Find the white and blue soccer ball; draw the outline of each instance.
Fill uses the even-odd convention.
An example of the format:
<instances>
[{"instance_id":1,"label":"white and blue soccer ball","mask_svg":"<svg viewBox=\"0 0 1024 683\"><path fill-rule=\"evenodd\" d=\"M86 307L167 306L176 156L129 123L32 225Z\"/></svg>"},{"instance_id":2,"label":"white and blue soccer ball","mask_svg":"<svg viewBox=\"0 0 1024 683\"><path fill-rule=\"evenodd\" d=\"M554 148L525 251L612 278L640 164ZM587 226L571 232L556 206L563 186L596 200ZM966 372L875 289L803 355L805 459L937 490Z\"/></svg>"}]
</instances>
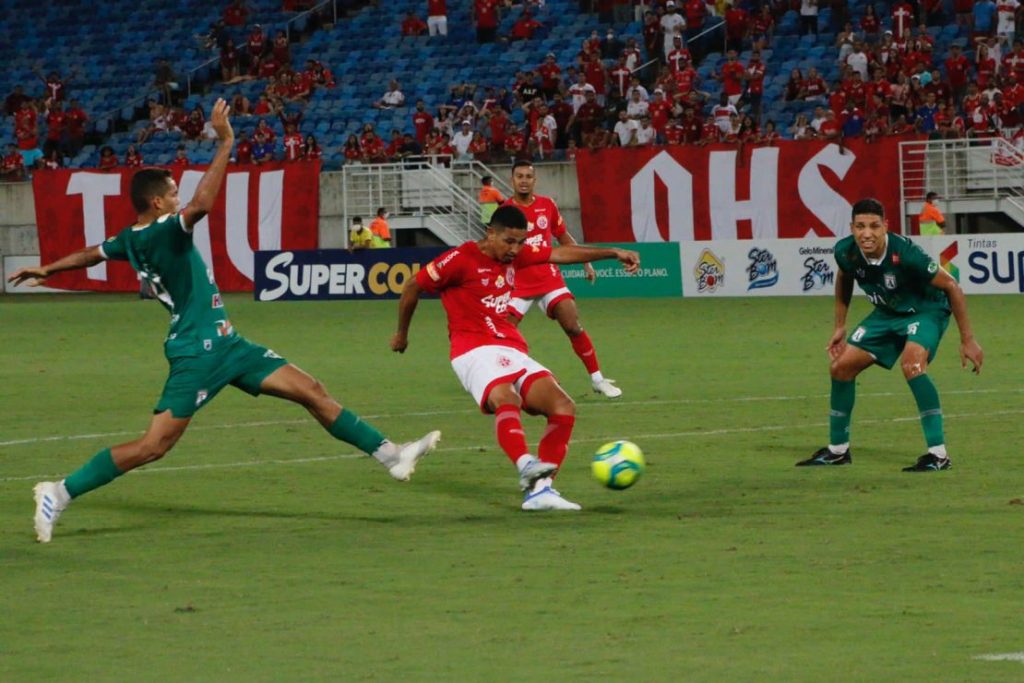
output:
<instances>
[{"instance_id":1,"label":"white and blue soccer ball","mask_svg":"<svg viewBox=\"0 0 1024 683\"><path fill-rule=\"evenodd\" d=\"M624 440L620 440L605 444L598 449L594 456L592 464L592 470L594 477L606 487L617 490L629 488L639 479L644 472L646 467L642 450L634 443Z\"/></svg>"}]
</instances>

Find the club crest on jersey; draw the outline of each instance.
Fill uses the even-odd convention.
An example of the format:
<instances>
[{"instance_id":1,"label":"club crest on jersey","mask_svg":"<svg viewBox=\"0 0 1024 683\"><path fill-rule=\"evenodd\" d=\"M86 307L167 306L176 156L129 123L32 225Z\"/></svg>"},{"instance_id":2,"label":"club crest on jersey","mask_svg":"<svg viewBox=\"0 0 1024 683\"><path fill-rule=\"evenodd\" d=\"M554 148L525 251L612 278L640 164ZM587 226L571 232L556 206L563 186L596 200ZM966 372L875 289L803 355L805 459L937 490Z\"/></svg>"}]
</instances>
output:
<instances>
[{"instance_id":1,"label":"club crest on jersey","mask_svg":"<svg viewBox=\"0 0 1024 683\"><path fill-rule=\"evenodd\" d=\"M895 290L897 286L897 283L895 274L889 273L884 273L884 284L885 288L891 290Z\"/></svg>"},{"instance_id":2,"label":"club crest on jersey","mask_svg":"<svg viewBox=\"0 0 1024 683\"><path fill-rule=\"evenodd\" d=\"M548 219L546 215L539 215L536 222L538 228L545 231L548 227L549 223Z\"/></svg>"},{"instance_id":3,"label":"club crest on jersey","mask_svg":"<svg viewBox=\"0 0 1024 683\"><path fill-rule=\"evenodd\" d=\"M195 406L198 407L208 398L208 394L207 390L198 390L196 397Z\"/></svg>"},{"instance_id":4,"label":"club crest on jersey","mask_svg":"<svg viewBox=\"0 0 1024 683\"><path fill-rule=\"evenodd\" d=\"M204 350L208 351L212 350L213 345L211 339L205 339L204 338L203 343Z\"/></svg>"},{"instance_id":5,"label":"club crest on jersey","mask_svg":"<svg viewBox=\"0 0 1024 683\"><path fill-rule=\"evenodd\" d=\"M212 295L212 308L223 308L223 303L222 298L220 293L216 293Z\"/></svg>"},{"instance_id":6,"label":"club crest on jersey","mask_svg":"<svg viewBox=\"0 0 1024 683\"><path fill-rule=\"evenodd\" d=\"M509 267L506 271L505 279L510 287L514 287L515 275L515 268Z\"/></svg>"},{"instance_id":7,"label":"club crest on jersey","mask_svg":"<svg viewBox=\"0 0 1024 683\"><path fill-rule=\"evenodd\" d=\"M497 359L497 364L502 368L509 368L512 364L511 359L504 355L500 355Z\"/></svg>"},{"instance_id":8,"label":"club crest on jersey","mask_svg":"<svg viewBox=\"0 0 1024 683\"><path fill-rule=\"evenodd\" d=\"M892 261L893 265L900 265L900 258L899 254L894 253L893 255L892 253Z\"/></svg>"}]
</instances>

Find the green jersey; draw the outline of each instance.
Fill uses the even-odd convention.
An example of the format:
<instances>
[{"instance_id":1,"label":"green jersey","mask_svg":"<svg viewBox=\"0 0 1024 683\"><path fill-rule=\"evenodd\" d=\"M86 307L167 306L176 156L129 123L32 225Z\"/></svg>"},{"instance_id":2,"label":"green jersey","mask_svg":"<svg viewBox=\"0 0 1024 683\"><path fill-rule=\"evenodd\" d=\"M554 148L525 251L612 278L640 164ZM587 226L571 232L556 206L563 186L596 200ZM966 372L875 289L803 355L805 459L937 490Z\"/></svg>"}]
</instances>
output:
<instances>
[{"instance_id":1,"label":"green jersey","mask_svg":"<svg viewBox=\"0 0 1024 683\"><path fill-rule=\"evenodd\" d=\"M193 244L193 234L183 226L180 214L168 214L143 227L128 227L102 244L101 249L107 259L127 260L143 279L148 282L157 298L171 313L170 328L165 343L165 353L168 359L200 355L236 341L236 335L229 320L212 273Z\"/></svg>"},{"instance_id":2,"label":"green jersey","mask_svg":"<svg viewBox=\"0 0 1024 683\"><path fill-rule=\"evenodd\" d=\"M946 293L930 284L938 271L939 265L918 246L904 236L888 233L885 253L881 259L869 261L863 254L852 235L838 241L834 250L835 259L840 270L853 277L875 307L889 313L900 315L936 310L950 311L950 307Z\"/></svg>"}]
</instances>

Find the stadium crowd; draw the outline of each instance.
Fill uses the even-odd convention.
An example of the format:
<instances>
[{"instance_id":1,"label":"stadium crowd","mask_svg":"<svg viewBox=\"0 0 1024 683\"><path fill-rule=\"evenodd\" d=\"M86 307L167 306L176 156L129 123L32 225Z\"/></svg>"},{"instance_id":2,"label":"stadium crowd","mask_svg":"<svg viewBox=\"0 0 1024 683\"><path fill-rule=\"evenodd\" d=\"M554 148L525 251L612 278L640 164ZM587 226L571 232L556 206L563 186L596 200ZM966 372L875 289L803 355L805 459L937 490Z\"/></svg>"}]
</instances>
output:
<instances>
[{"instance_id":1,"label":"stadium crowd","mask_svg":"<svg viewBox=\"0 0 1024 683\"><path fill-rule=\"evenodd\" d=\"M288 34L247 23L246 0L230 0L221 19L202 36L204 46L218 57L220 82L214 88L257 79L264 87L256 102L238 93L231 99L232 112L243 124L235 159L238 164L323 157L346 163L377 163L424 156L501 162L510 158L573 159L578 149L655 145L770 144L781 138L842 140L911 134L940 138L1018 134L1024 105L1024 43L1016 37L1023 17L1019 0L927 0L855 5L844 0L579 0L601 28L582 41L572 63L562 63L550 52L532 68L509 73L495 83L452 83L446 101L429 108L392 79L372 108L409 112L405 128L392 127L385 138L368 122L339 149L322 150L313 134L303 131L303 107L316 89L337 87L330 67L314 58L294 65ZM75 74L37 73L42 87L18 86L4 100L4 114L14 118L15 136L0 164L0 179L23 179L26 168L58 167L84 145L89 116L67 92L73 89ZM182 141L214 139L202 105L183 109L179 79L168 62L157 64L147 122L122 160L107 146L99 158L99 168L142 165L147 141L155 134L179 135ZM534 17L544 0L471 0L478 43L529 41L559 28ZM835 40L818 65L781 74L770 73L764 55L790 48L775 38L777 23L798 12L802 34L816 34L823 26L817 14L827 5ZM412 12L397 17L403 36L448 36L447 0L425 0L422 17ZM775 98L807 107L788 120L775 120L766 113L766 81L787 79ZM936 36L942 27L953 27L960 38L937 50ZM617 32L634 21L642 22L641 38L620 39ZM517 17L507 35L497 32L504 12ZM190 163L183 146L172 163ZM285 2L286 9L301 10L309 3Z\"/></svg>"}]
</instances>

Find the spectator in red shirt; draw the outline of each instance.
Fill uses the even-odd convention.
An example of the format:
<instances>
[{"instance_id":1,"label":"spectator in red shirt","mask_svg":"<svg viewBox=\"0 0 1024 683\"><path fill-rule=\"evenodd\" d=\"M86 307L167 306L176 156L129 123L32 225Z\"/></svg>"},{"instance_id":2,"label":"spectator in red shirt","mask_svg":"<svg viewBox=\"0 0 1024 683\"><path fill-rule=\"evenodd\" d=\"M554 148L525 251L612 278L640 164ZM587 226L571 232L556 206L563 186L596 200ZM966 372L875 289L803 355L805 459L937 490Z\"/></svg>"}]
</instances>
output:
<instances>
[{"instance_id":1,"label":"spectator in red shirt","mask_svg":"<svg viewBox=\"0 0 1024 683\"><path fill-rule=\"evenodd\" d=\"M970 60L963 54L959 45L953 44L950 48L950 53L945 62L945 66L948 82L955 102L960 102L966 93L970 72Z\"/></svg>"},{"instance_id":2,"label":"spectator in red shirt","mask_svg":"<svg viewBox=\"0 0 1024 683\"><path fill-rule=\"evenodd\" d=\"M427 0L427 23L430 36L440 35L447 36L447 15L446 0Z\"/></svg>"},{"instance_id":3,"label":"spectator in red shirt","mask_svg":"<svg viewBox=\"0 0 1024 683\"><path fill-rule=\"evenodd\" d=\"M750 17L748 12L731 2L727 2L728 9L725 12L725 17L727 44L728 49L737 51L738 52L743 50L745 41L749 32Z\"/></svg>"},{"instance_id":4,"label":"spectator in red shirt","mask_svg":"<svg viewBox=\"0 0 1024 683\"><path fill-rule=\"evenodd\" d=\"M17 182L25 179L25 168L23 158L16 145L10 143L7 147L7 153L0 161L0 180L7 182Z\"/></svg>"},{"instance_id":5,"label":"spectator in red shirt","mask_svg":"<svg viewBox=\"0 0 1024 683\"><path fill-rule=\"evenodd\" d=\"M186 149L182 144L177 147L175 158L171 161L170 165L176 167L184 167L190 165L190 161L187 155Z\"/></svg>"},{"instance_id":6,"label":"spectator in red shirt","mask_svg":"<svg viewBox=\"0 0 1024 683\"><path fill-rule=\"evenodd\" d=\"M235 163L242 165L253 163L253 145L247 132L243 131L239 134L238 142L235 147Z\"/></svg>"},{"instance_id":7,"label":"spectator in red shirt","mask_svg":"<svg viewBox=\"0 0 1024 683\"><path fill-rule=\"evenodd\" d=\"M249 64L249 73L254 76L259 75L260 63L264 56L266 41L265 35L260 25L257 24L252 27L246 43L247 53Z\"/></svg>"},{"instance_id":8,"label":"spectator in red shirt","mask_svg":"<svg viewBox=\"0 0 1024 683\"><path fill-rule=\"evenodd\" d=\"M75 156L81 149L84 144L85 130L85 126L89 118L87 114L81 108L78 100L72 100L69 107L64 113L64 123L66 135L65 137L64 152L67 156Z\"/></svg>"},{"instance_id":9,"label":"spectator in red shirt","mask_svg":"<svg viewBox=\"0 0 1024 683\"><path fill-rule=\"evenodd\" d=\"M489 43L495 41L500 17L499 15L500 5L498 0L474 0L474 16L476 23L477 43Z\"/></svg>"},{"instance_id":10,"label":"spectator in red shirt","mask_svg":"<svg viewBox=\"0 0 1024 683\"><path fill-rule=\"evenodd\" d=\"M673 39L673 48L667 55L666 60L670 70L676 72L683 70L692 64L692 57L690 51L683 44L683 39L678 36Z\"/></svg>"},{"instance_id":11,"label":"spectator in red shirt","mask_svg":"<svg viewBox=\"0 0 1024 683\"><path fill-rule=\"evenodd\" d=\"M65 84L61 79L57 72L52 72L44 78L41 71L37 68L35 71L44 85L46 99L58 102L63 102L65 95Z\"/></svg>"},{"instance_id":12,"label":"spectator in red shirt","mask_svg":"<svg viewBox=\"0 0 1024 683\"><path fill-rule=\"evenodd\" d=\"M548 53L543 63L537 67L536 72L541 76L541 85L540 87L546 98L550 98L560 89L562 71L556 61L556 57L554 53Z\"/></svg>"},{"instance_id":13,"label":"spectator in red shirt","mask_svg":"<svg viewBox=\"0 0 1024 683\"><path fill-rule=\"evenodd\" d=\"M571 105L565 101L561 93L555 93L550 109L550 114L555 119L557 126L557 134L555 145L556 149L565 149L569 138L569 123L573 115L573 110Z\"/></svg>"},{"instance_id":14,"label":"spectator in red shirt","mask_svg":"<svg viewBox=\"0 0 1024 683\"><path fill-rule=\"evenodd\" d=\"M761 60L761 54L759 50L753 50L744 75L746 86L746 98L750 106L750 111L755 119L759 119L761 114L761 106L764 89L764 79L766 71L766 66Z\"/></svg>"},{"instance_id":15,"label":"spectator in red shirt","mask_svg":"<svg viewBox=\"0 0 1024 683\"><path fill-rule=\"evenodd\" d=\"M865 7L865 12L860 21L860 28L866 43L873 45L878 42L881 27L879 18L875 11L875 6L869 3Z\"/></svg>"},{"instance_id":16,"label":"spectator in red shirt","mask_svg":"<svg viewBox=\"0 0 1024 683\"><path fill-rule=\"evenodd\" d=\"M737 61L737 52L731 48L727 53L727 61L721 68L719 78L723 84L723 91L728 96L729 104L735 106L742 95L743 89L743 79L745 75L745 69L743 65Z\"/></svg>"},{"instance_id":17,"label":"spectator in red shirt","mask_svg":"<svg viewBox=\"0 0 1024 683\"><path fill-rule=\"evenodd\" d=\"M842 129L841 125L836 119L835 113L831 110L825 110L825 119L818 129L818 135L827 140L834 142L838 142L840 138Z\"/></svg>"},{"instance_id":18,"label":"spectator in red shirt","mask_svg":"<svg viewBox=\"0 0 1024 683\"><path fill-rule=\"evenodd\" d=\"M298 132L296 128L293 124L288 124L285 135L283 139L283 144L285 160L292 162L299 160L302 156L303 142L302 134Z\"/></svg>"},{"instance_id":19,"label":"spectator in red shirt","mask_svg":"<svg viewBox=\"0 0 1024 683\"><path fill-rule=\"evenodd\" d=\"M200 140L205 122L201 111L193 110L189 115L183 127L182 131L185 138L191 140Z\"/></svg>"},{"instance_id":20,"label":"spectator in red shirt","mask_svg":"<svg viewBox=\"0 0 1024 683\"><path fill-rule=\"evenodd\" d=\"M412 120L415 131L416 140L422 145L425 143L427 133L433 128L435 123L434 118L426 109L424 100L418 100L412 116Z\"/></svg>"},{"instance_id":21,"label":"spectator in red shirt","mask_svg":"<svg viewBox=\"0 0 1024 683\"><path fill-rule=\"evenodd\" d=\"M48 154L51 149L62 149L62 139L65 131L66 121L66 115L60 102L58 101L53 101L46 116L47 128L46 140L44 144L44 154Z\"/></svg>"},{"instance_id":22,"label":"spectator in red shirt","mask_svg":"<svg viewBox=\"0 0 1024 683\"><path fill-rule=\"evenodd\" d=\"M114 152L113 148L108 145L102 148L100 157L97 168L101 170L111 170L119 165L119 161Z\"/></svg>"},{"instance_id":23,"label":"spectator in red shirt","mask_svg":"<svg viewBox=\"0 0 1024 683\"><path fill-rule=\"evenodd\" d=\"M322 158L322 152L317 140L311 133L306 138L302 148L302 158L308 160L316 160Z\"/></svg>"},{"instance_id":24,"label":"spectator in red shirt","mask_svg":"<svg viewBox=\"0 0 1024 683\"><path fill-rule=\"evenodd\" d=\"M21 108L22 102L31 102L31 98L24 94L22 85L14 86L13 92L6 97L4 105L4 114L8 116L14 116Z\"/></svg>"},{"instance_id":25,"label":"spectator in red shirt","mask_svg":"<svg viewBox=\"0 0 1024 683\"><path fill-rule=\"evenodd\" d=\"M365 163L380 163L385 161L386 147L384 141L375 133L371 127L369 131L364 133L360 140L362 152L361 160Z\"/></svg>"},{"instance_id":26,"label":"spectator in red shirt","mask_svg":"<svg viewBox=\"0 0 1024 683\"><path fill-rule=\"evenodd\" d=\"M143 156L137 150L135 144L130 144L126 151L125 163L124 165L131 168L138 168L142 166L144 162Z\"/></svg>"},{"instance_id":27,"label":"spectator in red shirt","mask_svg":"<svg viewBox=\"0 0 1024 683\"><path fill-rule=\"evenodd\" d=\"M223 20L226 26L244 26L247 22L250 11L243 0L232 0L231 4L226 7L223 13Z\"/></svg>"},{"instance_id":28,"label":"spectator in red shirt","mask_svg":"<svg viewBox=\"0 0 1024 683\"><path fill-rule=\"evenodd\" d=\"M534 19L528 8L524 8L520 18L516 21L511 30L509 40L529 40L537 29L542 28L543 24Z\"/></svg>"},{"instance_id":29,"label":"spectator in red shirt","mask_svg":"<svg viewBox=\"0 0 1024 683\"><path fill-rule=\"evenodd\" d=\"M409 11L401 25L401 35L408 37L422 36L427 33L428 27L426 23L413 12Z\"/></svg>"}]
</instances>

